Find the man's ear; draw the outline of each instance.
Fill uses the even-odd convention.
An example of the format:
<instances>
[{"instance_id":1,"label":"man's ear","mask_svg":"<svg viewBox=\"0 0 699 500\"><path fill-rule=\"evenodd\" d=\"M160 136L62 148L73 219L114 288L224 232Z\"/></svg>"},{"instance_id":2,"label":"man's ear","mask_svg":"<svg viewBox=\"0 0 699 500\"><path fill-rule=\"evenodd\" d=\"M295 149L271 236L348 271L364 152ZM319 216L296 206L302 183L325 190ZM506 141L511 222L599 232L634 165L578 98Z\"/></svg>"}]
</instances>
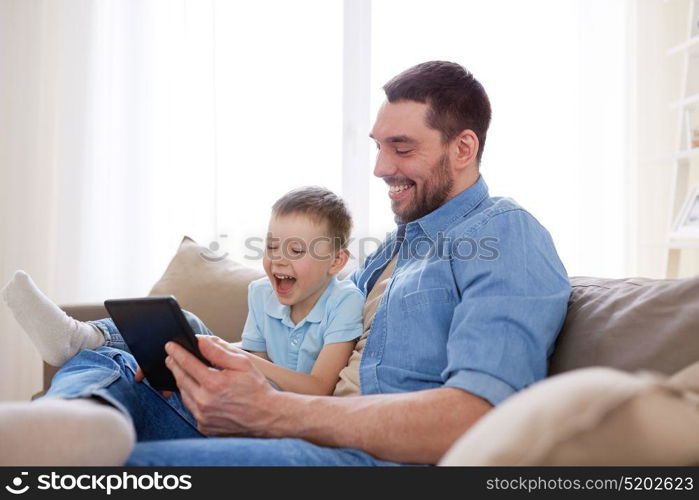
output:
<instances>
[{"instance_id":1,"label":"man's ear","mask_svg":"<svg viewBox=\"0 0 699 500\"><path fill-rule=\"evenodd\" d=\"M477 156L480 146L477 135L471 129L466 129L459 134L453 141L454 147L454 154L453 163L456 168L464 168L477 163Z\"/></svg>"},{"instance_id":2,"label":"man's ear","mask_svg":"<svg viewBox=\"0 0 699 500\"><path fill-rule=\"evenodd\" d=\"M349 259L349 252L345 247L336 253L332 264L328 272L331 275L335 275L339 273L343 269L347 263Z\"/></svg>"}]
</instances>

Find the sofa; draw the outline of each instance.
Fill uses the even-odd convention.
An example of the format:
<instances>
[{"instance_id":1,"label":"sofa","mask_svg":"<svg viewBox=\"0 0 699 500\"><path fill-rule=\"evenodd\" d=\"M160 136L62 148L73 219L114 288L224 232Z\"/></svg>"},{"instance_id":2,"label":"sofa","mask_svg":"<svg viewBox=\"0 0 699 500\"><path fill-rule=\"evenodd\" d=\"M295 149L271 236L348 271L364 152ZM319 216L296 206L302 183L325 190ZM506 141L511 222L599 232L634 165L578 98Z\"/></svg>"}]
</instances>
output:
<instances>
[{"instance_id":1,"label":"sofa","mask_svg":"<svg viewBox=\"0 0 699 500\"><path fill-rule=\"evenodd\" d=\"M441 461L440 465L699 465L699 297L699 277L676 280L658 280L643 278L611 279L571 276L572 293L569 300L567 317L549 360L549 376L515 395L491 411L459 439ZM247 284L262 276L262 272L211 254L210 250L185 237L161 278L148 295L174 295L182 307L198 315L215 334L230 342L239 341L247 310ZM61 306L69 315L84 321L107 317L103 304L73 304ZM56 369L44 364L44 384L47 388Z\"/></svg>"}]
</instances>

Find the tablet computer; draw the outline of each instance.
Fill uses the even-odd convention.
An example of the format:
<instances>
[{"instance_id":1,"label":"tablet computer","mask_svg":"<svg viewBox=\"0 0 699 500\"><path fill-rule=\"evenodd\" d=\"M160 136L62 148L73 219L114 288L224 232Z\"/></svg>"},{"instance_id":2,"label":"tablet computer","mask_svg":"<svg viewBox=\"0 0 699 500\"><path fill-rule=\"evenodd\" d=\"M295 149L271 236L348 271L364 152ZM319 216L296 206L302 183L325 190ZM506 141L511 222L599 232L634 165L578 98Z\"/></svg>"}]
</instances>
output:
<instances>
[{"instance_id":1,"label":"tablet computer","mask_svg":"<svg viewBox=\"0 0 699 500\"><path fill-rule=\"evenodd\" d=\"M182 311L174 296L156 296L142 298L105 300L104 305L151 386L160 391L177 391L175 378L165 364L166 353L164 346L169 341L177 342L208 366L212 366L200 353L195 334Z\"/></svg>"}]
</instances>

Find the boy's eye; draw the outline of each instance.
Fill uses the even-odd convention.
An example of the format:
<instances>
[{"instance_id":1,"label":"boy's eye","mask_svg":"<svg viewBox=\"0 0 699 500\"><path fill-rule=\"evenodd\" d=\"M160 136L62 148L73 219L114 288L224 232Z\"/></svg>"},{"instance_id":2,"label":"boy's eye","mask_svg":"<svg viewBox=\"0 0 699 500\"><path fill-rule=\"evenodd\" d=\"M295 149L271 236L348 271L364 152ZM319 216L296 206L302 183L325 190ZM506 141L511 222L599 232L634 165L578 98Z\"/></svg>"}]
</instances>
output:
<instances>
[{"instance_id":1,"label":"boy's eye","mask_svg":"<svg viewBox=\"0 0 699 500\"><path fill-rule=\"evenodd\" d=\"M267 250L274 250L278 248L277 246L268 245L266 246Z\"/></svg>"},{"instance_id":2,"label":"boy's eye","mask_svg":"<svg viewBox=\"0 0 699 500\"><path fill-rule=\"evenodd\" d=\"M291 252L295 255L300 255L306 252L303 251L305 250L299 249L291 249Z\"/></svg>"},{"instance_id":3,"label":"boy's eye","mask_svg":"<svg viewBox=\"0 0 699 500\"><path fill-rule=\"evenodd\" d=\"M407 154L413 151L411 149L405 150L398 150L397 148L396 152L397 154L402 155Z\"/></svg>"}]
</instances>

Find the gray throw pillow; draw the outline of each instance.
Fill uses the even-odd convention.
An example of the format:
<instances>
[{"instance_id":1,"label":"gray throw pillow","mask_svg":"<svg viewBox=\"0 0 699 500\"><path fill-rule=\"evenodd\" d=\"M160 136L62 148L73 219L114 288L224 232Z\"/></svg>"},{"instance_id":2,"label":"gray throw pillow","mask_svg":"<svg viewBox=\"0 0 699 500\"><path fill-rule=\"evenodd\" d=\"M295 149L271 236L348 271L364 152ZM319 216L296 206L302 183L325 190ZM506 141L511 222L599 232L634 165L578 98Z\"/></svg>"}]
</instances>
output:
<instances>
[{"instance_id":1,"label":"gray throw pillow","mask_svg":"<svg viewBox=\"0 0 699 500\"><path fill-rule=\"evenodd\" d=\"M572 289L567 316L550 361L549 375L589 366L607 366L627 371L650 370L671 375L699 359L699 277L674 280L657 280L645 278L610 279L582 277L572 277L571 281Z\"/></svg>"}]
</instances>

